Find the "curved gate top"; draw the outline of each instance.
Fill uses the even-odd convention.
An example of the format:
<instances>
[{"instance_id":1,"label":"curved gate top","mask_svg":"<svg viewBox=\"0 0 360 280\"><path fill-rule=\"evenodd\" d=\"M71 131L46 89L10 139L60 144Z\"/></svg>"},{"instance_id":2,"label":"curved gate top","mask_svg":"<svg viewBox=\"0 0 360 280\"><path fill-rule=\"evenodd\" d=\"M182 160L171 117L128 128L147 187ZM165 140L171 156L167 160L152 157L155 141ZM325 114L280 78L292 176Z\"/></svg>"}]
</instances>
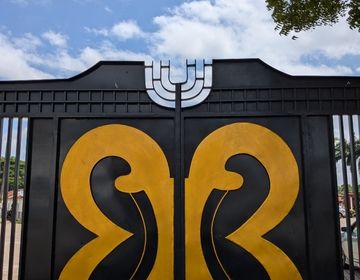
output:
<instances>
[{"instance_id":1,"label":"curved gate top","mask_svg":"<svg viewBox=\"0 0 360 280\"><path fill-rule=\"evenodd\" d=\"M65 80L14 81L0 82L0 113L9 129L16 118L19 135L23 119L27 120L28 140L26 157L25 214L22 224L20 264L20 279L291 279L341 279L342 267L337 201L337 188L333 141L333 115L360 114L360 77L320 77L287 75L256 59L187 62L184 81L179 83L172 81L170 63L146 65L142 62L101 62L78 76ZM6 179L2 192L10 191Z\"/></svg>"}]
</instances>

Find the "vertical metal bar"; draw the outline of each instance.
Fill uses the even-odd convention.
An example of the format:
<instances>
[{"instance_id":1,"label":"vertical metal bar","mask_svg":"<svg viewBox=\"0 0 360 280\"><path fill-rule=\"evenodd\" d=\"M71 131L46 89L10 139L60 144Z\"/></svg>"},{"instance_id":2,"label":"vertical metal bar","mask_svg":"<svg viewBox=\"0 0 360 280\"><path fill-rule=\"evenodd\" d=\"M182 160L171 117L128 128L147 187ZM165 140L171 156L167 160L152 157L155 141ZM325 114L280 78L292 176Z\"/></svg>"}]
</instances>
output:
<instances>
[{"instance_id":1,"label":"vertical metal bar","mask_svg":"<svg viewBox=\"0 0 360 280\"><path fill-rule=\"evenodd\" d=\"M30 113L30 100L31 92L29 91L27 91L28 96L27 97L27 102L28 100L27 105L27 112Z\"/></svg>"},{"instance_id":2,"label":"vertical metal bar","mask_svg":"<svg viewBox=\"0 0 360 280\"><path fill-rule=\"evenodd\" d=\"M334 88L331 88L330 92L331 104L331 111L334 111L334 102L335 104L334 99Z\"/></svg>"},{"instance_id":3,"label":"vertical metal bar","mask_svg":"<svg viewBox=\"0 0 360 280\"><path fill-rule=\"evenodd\" d=\"M309 148L309 141L308 137L309 133L308 130L309 130L308 126L306 122L306 118L303 114L301 117L300 127L301 131L301 154L302 168L301 170L303 174L302 179L302 184L306 187L308 180L309 168L307 158L309 156L307 152ZM309 220L309 213L308 209L309 209L308 205L309 205L308 199L307 188L303 188L303 199L304 213L305 233L306 255L307 271L307 275L310 276L311 274L311 256L310 251L311 245L311 241L309 237L310 233Z\"/></svg>"},{"instance_id":4,"label":"vertical metal bar","mask_svg":"<svg viewBox=\"0 0 360 280\"><path fill-rule=\"evenodd\" d=\"M116 95L114 90L113 93L113 113L116 113Z\"/></svg>"},{"instance_id":5,"label":"vertical metal bar","mask_svg":"<svg viewBox=\"0 0 360 280\"><path fill-rule=\"evenodd\" d=\"M136 112L140 113L140 91L137 91L137 96L138 104L137 108L138 106L138 111Z\"/></svg>"},{"instance_id":6,"label":"vertical metal bar","mask_svg":"<svg viewBox=\"0 0 360 280\"><path fill-rule=\"evenodd\" d=\"M79 107L80 101L79 92L77 89L76 93L76 97L77 101L76 106L76 112L79 113Z\"/></svg>"},{"instance_id":7,"label":"vertical metal bar","mask_svg":"<svg viewBox=\"0 0 360 280\"><path fill-rule=\"evenodd\" d=\"M2 117L0 120L0 173L1 175L1 170L3 170L3 165L1 164L1 160L2 154L1 156L3 141L2 142L3 134L3 124L4 120ZM3 179L3 175L2 178L0 179Z\"/></svg>"},{"instance_id":8,"label":"vertical metal bar","mask_svg":"<svg viewBox=\"0 0 360 280\"><path fill-rule=\"evenodd\" d=\"M350 280L354 280L354 273L353 252L351 236L351 228L350 211L349 206L350 208L349 194L348 183L346 163L346 144L345 140L344 131L343 117L341 114L339 117L340 140L341 164L342 162L342 171L344 187L345 202L346 218L346 229L347 239L349 258Z\"/></svg>"},{"instance_id":9,"label":"vertical metal bar","mask_svg":"<svg viewBox=\"0 0 360 280\"><path fill-rule=\"evenodd\" d=\"M18 106L19 96L19 92L17 91L15 91L15 113L19 112L18 111Z\"/></svg>"},{"instance_id":10,"label":"vertical metal bar","mask_svg":"<svg viewBox=\"0 0 360 280\"><path fill-rule=\"evenodd\" d=\"M335 134L334 125L335 121L334 116L329 116L329 137L330 135L329 143L329 147L331 158L331 162L333 162L331 169L332 184L333 196L334 197L333 204L334 209L336 209L336 213L339 213L339 204L338 197L337 176L336 163L335 154ZM337 263L340 268L338 271L339 274L338 277L339 280L344 280L344 273L343 269L342 260L341 229L340 220L341 219L335 218L335 222L337 230L336 234L338 242L337 247Z\"/></svg>"},{"instance_id":11,"label":"vertical metal bar","mask_svg":"<svg viewBox=\"0 0 360 280\"><path fill-rule=\"evenodd\" d=\"M128 91L126 91L125 94L126 94L126 98L125 105L126 111L124 112L128 113L129 112L128 109L128 99L129 95L128 97Z\"/></svg>"},{"instance_id":12,"label":"vertical metal bar","mask_svg":"<svg viewBox=\"0 0 360 280\"><path fill-rule=\"evenodd\" d=\"M53 154L52 165L53 172L51 177L52 183L54 186L54 191L50 194L49 203L50 207L49 208L49 225L48 230L51 237L52 250L51 255L51 275L49 275L49 278L52 279L54 274L55 251L56 229L56 217L57 211L58 189L58 175L59 147L58 142L59 144L60 131L59 133L60 122L59 118L53 118L54 126L53 130L54 140L54 145L55 149Z\"/></svg>"},{"instance_id":13,"label":"vertical metal bar","mask_svg":"<svg viewBox=\"0 0 360 280\"><path fill-rule=\"evenodd\" d=\"M234 110L234 90L233 89L229 92L231 92L230 97L230 102L231 100L230 104L231 108L230 107L230 112L233 112Z\"/></svg>"},{"instance_id":14,"label":"vertical metal bar","mask_svg":"<svg viewBox=\"0 0 360 280\"><path fill-rule=\"evenodd\" d=\"M1 104L1 112L4 113L5 113L6 107L6 91L2 91L3 96Z\"/></svg>"},{"instance_id":15,"label":"vertical metal bar","mask_svg":"<svg viewBox=\"0 0 360 280\"><path fill-rule=\"evenodd\" d=\"M244 96L244 112L248 111L247 110L247 92L245 88L243 92Z\"/></svg>"},{"instance_id":16,"label":"vertical metal bar","mask_svg":"<svg viewBox=\"0 0 360 280\"><path fill-rule=\"evenodd\" d=\"M52 98L51 106L52 108L51 112L54 113L55 111L55 91L53 91L51 92Z\"/></svg>"},{"instance_id":17,"label":"vertical metal bar","mask_svg":"<svg viewBox=\"0 0 360 280\"><path fill-rule=\"evenodd\" d=\"M30 149L29 141L30 133L30 120L28 117L27 121L27 125L23 128L24 130L26 126L26 132L25 139L22 139L25 149L25 156L24 177L23 182L24 186L23 191L24 189L23 198L22 213L21 222L22 228L20 241L21 247L20 245L19 262L19 270L18 275L19 275L18 279L24 279L23 274L22 265L25 254L25 241L24 243L25 237L25 230L27 227L27 219L26 215L28 207L27 198L28 198L27 189L28 182L27 181L29 177L28 174L28 167L27 165L29 157Z\"/></svg>"},{"instance_id":18,"label":"vertical metal bar","mask_svg":"<svg viewBox=\"0 0 360 280\"><path fill-rule=\"evenodd\" d=\"M255 91L255 110L257 113L258 109L259 95L259 90L258 87Z\"/></svg>"},{"instance_id":19,"label":"vertical metal bar","mask_svg":"<svg viewBox=\"0 0 360 280\"><path fill-rule=\"evenodd\" d=\"M222 96L223 92L220 88L218 98L218 107L219 105L218 109L218 112L222 112Z\"/></svg>"},{"instance_id":20,"label":"vertical metal bar","mask_svg":"<svg viewBox=\"0 0 360 280\"><path fill-rule=\"evenodd\" d=\"M8 188L10 168L9 167L10 163L11 147L12 133L13 119L9 117L8 126L7 137L6 150L4 170L3 176L2 187L2 193L1 191L2 197L1 227L0 250L0 280L1 280L3 276L2 271L3 273L4 253L5 245L6 223L7 206L8 192Z\"/></svg>"},{"instance_id":21,"label":"vertical metal bar","mask_svg":"<svg viewBox=\"0 0 360 280\"><path fill-rule=\"evenodd\" d=\"M358 114L357 117L358 123L358 127L359 141L360 139L360 117ZM359 163L359 170L360 168L360 161Z\"/></svg>"},{"instance_id":22,"label":"vertical metal bar","mask_svg":"<svg viewBox=\"0 0 360 280\"><path fill-rule=\"evenodd\" d=\"M64 107L64 113L68 112L67 111L68 105L67 100L68 102L68 92L64 90L63 93L64 91L64 104L63 102L64 106L63 109Z\"/></svg>"},{"instance_id":23,"label":"vertical metal bar","mask_svg":"<svg viewBox=\"0 0 360 280\"><path fill-rule=\"evenodd\" d=\"M93 112L92 111L92 93L89 89L88 94L88 103L89 101L88 105L89 109L89 113Z\"/></svg>"},{"instance_id":24,"label":"vertical metal bar","mask_svg":"<svg viewBox=\"0 0 360 280\"><path fill-rule=\"evenodd\" d=\"M310 111L309 96L309 88L306 88L306 97L305 95L306 101L306 111L309 112Z\"/></svg>"},{"instance_id":25,"label":"vertical metal bar","mask_svg":"<svg viewBox=\"0 0 360 280\"><path fill-rule=\"evenodd\" d=\"M183 160L182 145L182 129L181 94L181 84L176 84L175 109L175 176L174 180L175 184L174 193L174 220L178 222L174 224L174 275L176 280L185 279L185 231L184 226L185 222L184 217L185 212L184 205L184 196L183 173L183 169L182 164Z\"/></svg>"},{"instance_id":26,"label":"vertical metal bar","mask_svg":"<svg viewBox=\"0 0 360 280\"><path fill-rule=\"evenodd\" d=\"M22 128L22 119L18 118L17 137L16 147L15 160L14 180L13 197L12 206L11 229L10 241L9 260L9 265L8 280L12 280L13 276L14 253L15 238L17 209L18 207L17 203L18 197L18 185L20 174L20 165L19 167L20 161L21 142Z\"/></svg>"},{"instance_id":27,"label":"vertical metal bar","mask_svg":"<svg viewBox=\"0 0 360 280\"><path fill-rule=\"evenodd\" d=\"M40 97L39 108L39 112L42 113L43 109L43 91L40 91Z\"/></svg>"},{"instance_id":28,"label":"vertical metal bar","mask_svg":"<svg viewBox=\"0 0 360 280\"><path fill-rule=\"evenodd\" d=\"M101 90L101 99L100 103L101 109L101 113L104 113L104 90Z\"/></svg>"},{"instance_id":29,"label":"vertical metal bar","mask_svg":"<svg viewBox=\"0 0 360 280\"><path fill-rule=\"evenodd\" d=\"M5 101L4 103L5 99L5 92L4 91L0 91L1 94L2 92L3 97L1 101L4 101L0 103L1 105L1 112L4 113L5 111Z\"/></svg>"},{"instance_id":30,"label":"vertical metal bar","mask_svg":"<svg viewBox=\"0 0 360 280\"><path fill-rule=\"evenodd\" d=\"M5 158L4 160L4 164L1 163L2 159L2 145L4 144L3 141L3 130L4 118L1 118L0 125L0 171L1 177L0 194L0 203L2 200L1 189L2 183L4 179L4 172ZM1 212L1 208L0 210Z\"/></svg>"},{"instance_id":31,"label":"vertical metal bar","mask_svg":"<svg viewBox=\"0 0 360 280\"><path fill-rule=\"evenodd\" d=\"M350 151L350 165L351 169L352 187L353 193L355 200L355 207L356 223L356 227L358 231L360 228L360 223L359 202L359 196L358 181L356 164L356 160L355 139L354 134L353 117L350 115L348 120L349 126ZM358 252L360 252L360 234L357 234L357 240Z\"/></svg>"}]
</instances>

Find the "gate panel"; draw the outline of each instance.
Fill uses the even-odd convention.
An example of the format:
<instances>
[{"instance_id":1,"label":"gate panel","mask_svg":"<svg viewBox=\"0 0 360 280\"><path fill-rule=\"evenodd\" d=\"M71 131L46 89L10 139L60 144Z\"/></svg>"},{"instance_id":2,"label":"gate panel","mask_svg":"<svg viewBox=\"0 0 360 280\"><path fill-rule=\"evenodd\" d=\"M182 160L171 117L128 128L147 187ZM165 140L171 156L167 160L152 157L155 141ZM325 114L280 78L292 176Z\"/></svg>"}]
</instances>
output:
<instances>
[{"instance_id":1,"label":"gate panel","mask_svg":"<svg viewBox=\"0 0 360 280\"><path fill-rule=\"evenodd\" d=\"M306 162L306 174L305 178L306 186L306 208L309 242L308 241L309 250L308 261L313 279L341 279L341 269L338 263L341 263L340 254L338 243L340 233L338 229L338 211L336 207L337 192L336 187L336 179L333 172L332 158L334 154L332 149L333 143L331 117L312 116L305 119L304 124L304 140L307 148L304 151L304 162Z\"/></svg>"},{"instance_id":2,"label":"gate panel","mask_svg":"<svg viewBox=\"0 0 360 280\"><path fill-rule=\"evenodd\" d=\"M197 205L202 209L201 233L202 251L207 265L213 278L218 279L226 278L237 279L268 279L268 274L256 256L256 252L249 252L227 237L248 221L266 200L269 201L273 199L270 193L270 181L269 172L259 160L263 155L261 146L266 146L270 143L260 142L253 142L253 148L258 154L249 154L239 148L239 153L232 156L227 159L224 166L217 166L241 175L243 179L243 184L237 186L232 190L220 190L225 186L207 186L212 189L205 205ZM224 129L230 125L245 124L267 129L279 136L289 147L296 161L298 174L302 178L302 166L300 118L296 117L288 118L275 117L259 118L229 118L186 118L185 124L185 150L185 168L187 175L194 160L193 156L195 151L208 135L220 129ZM295 265L303 278L307 279L307 270L306 257L307 253L306 238L306 226L304 214L304 197L303 184L301 179L299 189L294 205L289 205L285 219L278 225L272 225L269 231L264 233L264 238L282 250ZM213 147L212 153L222 153L233 140L229 135L228 143L219 147L223 150L217 150ZM282 215L276 208L268 215L264 215L265 219L270 220L277 215ZM280 203L285 205L288 189L282 188L283 198L279 197ZM281 157L281 151L266 150L273 157ZM276 166L277 172L287 172L290 166ZM251 239L258 233L249 231L243 235ZM247 137L253 137L245 134L234 137L241 137L245 143ZM210 172L220 172L223 170L213 170ZM190 191L187 186L184 193ZM187 231L195 229L187 227ZM205 191L198 189L199 193ZM274 158L274 166L277 160Z\"/></svg>"},{"instance_id":3,"label":"gate panel","mask_svg":"<svg viewBox=\"0 0 360 280\"><path fill-rule=\"evenodd\" d=\"M154 65L146 66L142 63L100 63L84 73L68 80L9 82L0 82L0 117L17 118L29 117L30 128L25 219L22 228L21 279L224 279L342 279L344 247L340 245L345 235L340 236L333 130L332 115L358 114L360 110L360 79L355 77L293 77L282 73L257 60L216 60L213 65L203 62L203 76L198 76L197 63L187 63L187 76L193 72L196 78L180 83L163 83L170 71L170 65L160 64L160 77L154 76ZM359 218L357 195L351 204L349 190L359 190L348 185L344 186L346 198L347 245L351 246L354 219L350 219L350 207L354 209ZM353 177L352 184L357 185L355 140L350 137L350 166ZM9 167L0 166L2 173L2 194L9 196ZM345 159L347 139L340 139L343 176L348 174ZM350 279L355 276L352 260L357 256L350 254ZM1 251L7 246L2 222ZM8 140L5 162L10 162L10 144ZM7 213L6 199L2 206L2 221ZM152 75L145 78L146 70Z\"/></svg>"},{"instance_id":4,"label":"gate panel","mask_svg":"<svg viewBox=\"0 0 360 280\"><path fill-rule=\"evenodd\" d=\"M109 256L104 256L91 274L91 279L109 279L116 275L120 275L125 279L145 279L152 272L155 260L159 256L158 237L165 235L171 238L171 249L173 249L173 223L163 232L159 232L156 219L154 210L158 208L160 202L164 205L168 203L173 204L172 185L165 191L170 195L171 202L164 196L162 201L151 201L152 195L148 193L145 185L138 185L139 190L128 193L118 189L125 186L114 186L114 182L118 177L137 172L136 166L125 157L115 155L98 159L95 166L90 167L92 171L89 177L91 192L95 203L104 216L103 220L107 218L116 225L134 234L110 252ZM168 165L171 177L173 177L174 147L174 125L172 119L138 119L62 119L60 127L59 175L62 171L64 160L69 153L69 149L75 146L76 141L87 133L112 125L119 125L138 130L159 145ZM58 204L56 218L56 228L55 249L57 253L54 262L54 278L58 278L67 263L79 250L94 240L96 234L84 228L87 222L76 220L69 211L70 203L64 204L64 196L58 191ZM146 153L150 153L145 142L140 146L134 141L129 145L135 145L134 149L139 151L145 157L141 160L146 160ZM94 143L100 145L114 145L118 142L127 141L129 135L120 135L124 138L110 139L105 143ZM84 187L79 196L73 201L85 201L86 193L86 182L82 182ZM145 178L150 176L156 178L157 174L151 173L149 168L149 174L135 174ZM153 158L154 170L160 173L162 166L157 166L157 161ZM164 187L162 182L158 182L158 186L151 187ZM163 213L171 218L172 212ZM168 267L172 267L170 254ZM95 250L92 254L101 252ZM84 212L91 210L84 208ZM164 206L164 211L168 210Z\"/></svg>"},{"instance_id":5,"label":"gate panel","mask_svg":"<svg viewBox=\"0 0 360 280\"><path fill-rule=\"evenodd\" d=\"M21 271L26 273L26 279L49 279L51 272L51 262L53 253L52 246L53 223L54 193L56 189L55 179L57 142L56 141L56 122L52 119L32 119L29 126L29 135L31 140L29 150L30 150L28 166L30 166L28 174L28 181L27 204L26 206L24 232L25 239L23 247L23 265Z\"/></svg>"}]
</instances>

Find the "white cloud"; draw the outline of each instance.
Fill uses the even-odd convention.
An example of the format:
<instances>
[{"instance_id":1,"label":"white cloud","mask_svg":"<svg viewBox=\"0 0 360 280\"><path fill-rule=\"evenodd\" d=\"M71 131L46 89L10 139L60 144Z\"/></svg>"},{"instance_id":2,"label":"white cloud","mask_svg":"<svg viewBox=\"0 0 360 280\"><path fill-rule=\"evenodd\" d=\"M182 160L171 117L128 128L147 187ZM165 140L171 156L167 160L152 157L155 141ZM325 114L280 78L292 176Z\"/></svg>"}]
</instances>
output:
<instances>
[{"instance_id":1,"label":"white cloud","mask_svg":"<svg viewBox=\"0 0 360 280\"><path fill-rule=\"evenodd\" d=\"M274 29L275 25L267 8L264 0L217 0L213 1L192 1L184 3L171 10L166 14L155 18L154 22L158 29L151 37L151 52L154 56L184 58L233 58L258 57L280 70L293 74L351 74L353 70L340 64L332 68L322 65L316 65L304 64L302 57L306 55L321 54L331 59L339 60L346 54L360 55L360 37L358 33L349 29L344 20L332 27L320 27L313 31L299 34L300 38L294 41L291 37L279 36Z\"/></svg>"},{"instance_id":2,"label":"white cloud","mask_svg":"<svg viewBox=\"0 0 360 280\"><path fill-rule=\"evenodd\" d=\"M33 63L37 59L37 54L32 50L36 49L38 42L37 40L29 40L29 34L22 38L16 38L12 39L5 35L0 33L0 54L5 54L0 56L0 77L4 79L37 79L52 78L53 76L38 69ZM19 46L19 42L25 40L30 44L23 45L23 47Z\"/></svg>"},{"instance_id":3,"label":"white cloud","mask_svg":"<svg viewBox=\"0 0 360 280\"><path fill-rule=\"evenodd\" d=\"M138 37L142 37L143 33L140 28L135 21L130 20L128 21L123 21L116 24L112 27L111 32L113 35L122 40L125 40Z\"/></svg>"},{"instance_id":4,"label":"white cloud","mask_svg":"<svg viewBox=\"0 0 360 280\"><path fill-rule=\"evenodd\" d=\"M28 33L21 37L11 37L0 32L0 53L7 54L0 57L0 78L12 80L23 79L35 79L54 78L54 76L38 69L47 69L48 72L56 72L58 77L68 77L83 71L101 60L148 61L154 60L148 54L132 52L128 50L118 49L115 45L108 41L103 41L99 46L93 47L88 46L81 49L75 54L70 54L66 44L56 44L64 47L58 48L52 48L47 51L39 48L43 46L43 42L40 38Z\"/></svg>"},{"instance_id":5,"label":"white cloud","mask_svg":"<svg viewBox=\"0 0 360 280\"><path fill-rule=\"evenodd\" d=\"M20 49L27 50L34 50L40 46L42 45L42 43L40 39L32 34L28 33L27 33L22 37L13 38L13 42L16 47Z\"/></svg>"},{"instance_id":6,"label":"white cloud","mask_svg":"<svg viewBox=\"0 0 360 280\"><path fill-rule=\"evenodd\" d=\"M49 77L46 71L62 77L72 75L84 70L100 60L148 60L171 59L175 68L186 58L240 58L257 57L276 68L289 74L310 75L350 75L360 72L359 65L347 66L342 62L342 58L349 54L360 57L360 37L358 32L350 30L344 19L332 27L319 27L315 30L298 34L298 39L293 41L290 37L280 36L274 29L275 25L267 8L264 0L204 0L200 1L189 1L168 10L163 14L154 18L155 30L151 33L145 33L134 20L120 21L111 26L102 28L93 28L85 27L86 32L102 37L76 50L70 48L67 35L50 30L38 36L29 33L17 38L2 34L0 29L0 54L7 54L0 56L0 77L4 79L31 79ZM142 44L149 50L145 52L135 52L126 48L126 41L134 38L143 39ZM51 49L44 47L45 41L56 47ZM332 61L330 67L324 57ZM180 69L174 68L175 72Z\"/></svg>"},{"instance_id":7,"label":"white cloud","mask_svg":"<svg viewBox=\"0 0 360 280\"><path fill-rule=\"evenodd\" d=\"M37 4L44 5L49 4L53 1L51 0L10 0L10 2L21 6L26 6L30 4Z\"/></svg>"},{"instance_id":8,"label":"white cloud","mask_svg":"<svg viewBox=\"0 0 360 280\"><path fill-rule=\"evenodd\" d=\"M57 77L68 77L83 71L101 60L148 61L153 61L152 57L145 53L138 53L123 49L119 49L115 45L108 41L104 41L95 47L86 46L74 54L70 53L67 45L54 39L54 44L62 47L60 48L51 48L47 50L40 47L44 45L40 37L37 37L32 34L28 33L20 37L11 37L0 32L0 54L7 54L5 55L0 55L0 79L10 80L27 79L39 79L54 78L54 76L45 72L56 73ZM48 36L41 36L47 40ZM38 69L47 69L42 71Z\"/></svg>"},{"instance_id":9,"label":"white cloud","mask_svg":"<svg viewBox=\"0 0 360 280\"><path fill-rule=\"evenodd\" d=\"M60 33L55 32L51 30L42 34L42 37L46 39L51 45L58 47L66 47L67 45L67 37L64 35Z\"/></svg>"},{"instance_id":10,"label":"white cloud","mask_svg":"<svg viewBox=\"0 0 360 280\"><path fill-rule=\"evenodd\" d=\"M105 11L111 14L112 13L113 13L112 9L110 7L106 6L104 8Z\"/></svg>"},{"instance_id":11,"label":"white cloud","mask_svg":"<svg viewBox=\"0 0 360 280\"><path fill-rule=\"evenodd\" d=\"M136 22L137 21L130 20L126 21L121 21L115 24L110 28L109 29L105 28L99 28L101 29L85 27L85 30L90 33L107 37L112 37L116 38L121 41L123 41L135 38L142 38L146 36L146 35L141 29Z\"/></svg>"},{"instance_id":12,"label":"white cloud","mask_svg":"<svg viewBox=\"0 0 360 280\"><path fill-rule=\"evenodd\" d=\"M105 36L105 37L109 36L109 30L105 28L101 28L101 29L94 28L84 27L84 30L89 33L92 33L96 35Z\"/></svg>"},{"instance_id":13,"label":"white cloud","mask_svg":"<svg viewBox=\"0 0 360 280\"><path fill-rule=\"evenodd\" d=\"M79 52L77 55L73 55L69 54L67 50L64 50L47 55L43 60L43 65L50 68L58 70L62 72L66 75L70 75L81 72L93 65L101 60L110 60L139 61L145 61L143 60L151 61L152 59L149 55L141 53L137 53L125 50L118 49L112 44L108 42L103 42L103 44L96 48L88 46L81 50Z\"/></svg>"}]
</instances>

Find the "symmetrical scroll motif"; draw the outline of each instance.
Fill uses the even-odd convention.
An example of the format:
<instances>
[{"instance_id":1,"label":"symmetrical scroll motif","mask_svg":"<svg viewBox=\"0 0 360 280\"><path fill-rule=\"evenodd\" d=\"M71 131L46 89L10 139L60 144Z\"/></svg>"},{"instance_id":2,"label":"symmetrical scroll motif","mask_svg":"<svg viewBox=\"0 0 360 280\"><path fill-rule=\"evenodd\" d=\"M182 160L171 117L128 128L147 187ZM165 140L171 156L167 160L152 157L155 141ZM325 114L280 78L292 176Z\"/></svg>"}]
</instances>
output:
<instances>
[{"instance_id":1,"label":"symmetrical scroll motif","mask_svg":"<svg viewBox=\"0 0 360 280\"><path fill-rule=\"evenodd\" d=\"M191 163L189 177L186 181L185 197L186 259L186 279L212 279L203 255L201 244L201 219L205 204L212 190L216 189L230 191L241 187L244 179L241 175L224 169L226 162L233 156L240 154L246 154L254 157L266 168L270 181L270 191L264 202L246 222L234 232L230 234L227 238L246 250L256 258L263 266L272 280L291 279L296 280L303 279L296 267L286 254L279 248L262 237L274 228L287 216L294 204L299 191L299 175L296 161L290 149L280 137L268 129L261 126L249 123L235 123L221 128L213 132L202 141L196 150Z\"/></svg>"},{"instance_id":2,"label":"symmetrical scroll motif","mask_svg":"<svg viewBox=\"0 0 360 280\"><path fill-rule=\"evenodd\" d=\"M61 192L65 203L70 212L79 223L98 236L81 248L68 262L62 271L59 279L64 280L76 279L81 280L88 279L98 264L113 250L133 234L121 228L108 219L97 206L91 193L90 180L91 173L94 167L100 160L110 156L115 156L125 159L131 167L131 174L118 177L115 181L115 188L123 192L134 193L144 191L151 202L157 220L158 234L158 249L154 266L148 279L171 279L173 275L173 262L168 258L173 255L173 181L170 177L169 168L163 152L156 142L145 133L129 126L115 124L98 127L86 133L76 141L68 153L63 164L61 175Z\"/></svg>"},{"instance_id":3,"label":"symmetrical scroll motif","mask_svg":"<svg viewBox=\"0 0 360 280\"><path fill-rule=\"evenodd\" d=\"M185 81L181 83L181 106L182 108L194 106L200 103L206 99L210 92L212 84L212 63L206 63L204 59L200 64L196 60L192 63L186 62L186 72ZM145 66L146 89L150 98L159 105L170 108L175 108L175 91L176 86L170 77L170 60L167 65L160 61L160 65L157 67L153 64Z\"/></svg>"},{"instance_id":4,"label":"symmetrical scroll motif","mask_svg":"<svg viewBox=\"0 0 360 280\"><path fill-rule=\"evenodd\" d=\"M258 260L272 280L292 279L301 280L302 276L293 262L279 247L264 238L264 235L276 227L287 216L294 205L299 192L299 173L297 163L289 147L277 134L260 125L248 123L234 123L215 130L200 143L193 156L188 177L185 182L185 257L186 279L212 279L202 250L201 231L201 222L205 205L211 193L215 189L226 191L216 208L211 225L212 230L216 213L227 193L242 187L244 179L240 174L225 170L226 162L235 155L250 155L259 161L267 172L270 184L268 196L253 215L226 238L244 249ZM90 178L94 166L101 160L110 156L120 157L127 161L131 169L130 174L118 177L114 183L116 189L130 194L144 191L150 200L155 215L158 233L158 245L156 259L148 279L173 279L174 237L173 181L170 177L169 167L165 155L156 142L142 131L125 125L114 124L98 127L86 133L76 141L66 156L61 173L61 193L67 207L75 219L85 228L98 236L78 250L66 264L60 276L60 280L75 279L88 279L98 264L117 247L133 234L115 224L105 216L97 206L91 193ZM219 259L220 266L226 276L231 279ZM215 243L211 242L217 258ZM83 198L79 204L79 197Z\"/></svg>"}]
</instances>

